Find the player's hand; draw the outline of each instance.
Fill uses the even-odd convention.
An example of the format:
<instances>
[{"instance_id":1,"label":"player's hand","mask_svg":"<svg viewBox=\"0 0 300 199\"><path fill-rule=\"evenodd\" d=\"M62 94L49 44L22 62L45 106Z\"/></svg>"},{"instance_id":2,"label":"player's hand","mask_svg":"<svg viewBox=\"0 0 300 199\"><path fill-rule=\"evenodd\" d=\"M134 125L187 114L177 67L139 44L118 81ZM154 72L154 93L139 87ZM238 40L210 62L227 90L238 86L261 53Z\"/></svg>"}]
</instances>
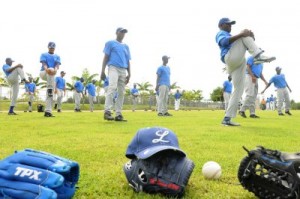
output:
<instances>
[{"instance_id":1,"label":"player's hand","mask_svg":"<svg viewBox=\"0 0 300 199\"><path fill-rule=\"evenodd\" d=\"M127 78L126 79L125 84L128 84L130 79L130 75L129 75L125 77Z\"/></svg>"},{"instance_id":2,"label":"player's hand","mask_svg":"<svg viewBox=\"0 0 300 199\"><path fill-rule=\"evenodd\" d=\"M252 77L251 75L252 79L252 83L256 83L257 78L253 75Z\"/></svg>"},{"instance_id":3,"label":"player's hand","mask_svg":"<svg viewBox=\"0 0 300 199\"><path fill-rule=\"evenodd\" d=\"M106 77L105 72L101 72L101 80L105 81Z\"/></svg>"}]
</instances>

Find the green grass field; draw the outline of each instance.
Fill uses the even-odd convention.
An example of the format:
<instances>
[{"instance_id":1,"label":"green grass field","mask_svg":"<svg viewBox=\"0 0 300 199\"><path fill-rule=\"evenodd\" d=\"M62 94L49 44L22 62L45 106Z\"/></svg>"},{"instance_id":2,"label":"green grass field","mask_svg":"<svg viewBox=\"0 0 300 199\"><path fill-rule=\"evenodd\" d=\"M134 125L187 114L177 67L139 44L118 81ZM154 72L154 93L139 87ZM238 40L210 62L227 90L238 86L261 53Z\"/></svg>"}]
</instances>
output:
<instances>
[{"instance_id":1,"label":"green grass field","mask_svg":"<svg viewBox=\"0 0 300 199\"><path fill-rule=\"evenodd\" d=\"M79 187L74 198L83 199L124 198L161 198L161 196L153 196L142 193L137 194L128 186L122 168L123 164L129 160L125 156L125 149L139 128L157 126L167 127L175 132L179 140L180 147L196 165L186 190L185 198L241 198L246 199L255 198L252 194L243 189L237 178L237 171L240 161L247 153L242 149L243 145L252 150L258 145L289 152L299 151L300 129L300 111L292 111L293 116L279 117L276 111L256 111L262 117L258 119L236 117L235 121L241 123L242 127L225 127L220 124L225 111L202 110L198 111L185 111L171 112L174 117L158 117L155 112L138 111L136 112L126 111L122 114L129 122L109 122L103 120L103 111L75 113L70 111L59 114L55 113L56 118L44 118L42 113L33 112L29 113L19 112L18 116L8 116L6 111L1 110L0 115L0 159L10 155L16 150L21 150L25 148L31 148L48 152L77 161L81 168ZM205 162L211 160L218 162L222 167L222 176L219 180L211 181L204 179L201 172L202 166Z\"/></svg>"}]
</instances>

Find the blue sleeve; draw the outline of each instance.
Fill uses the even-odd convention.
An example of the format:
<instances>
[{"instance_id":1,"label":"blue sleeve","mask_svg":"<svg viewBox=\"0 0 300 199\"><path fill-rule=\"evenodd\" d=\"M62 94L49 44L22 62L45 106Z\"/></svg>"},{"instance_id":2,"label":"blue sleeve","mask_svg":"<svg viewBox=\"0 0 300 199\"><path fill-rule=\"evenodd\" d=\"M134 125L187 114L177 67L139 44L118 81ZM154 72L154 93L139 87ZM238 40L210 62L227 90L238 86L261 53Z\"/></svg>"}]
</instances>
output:
<instances>
[{"instance_id":1,"label":"blue sleeve","mask_svg":"<svg viewBox=\"0 0 300 199\"><path fill-rule=\"evenodd\" d=\"M251 56L247 59L247 64L251 66L254 64L254 58L255 57Z\"/></svg>"},{"instance_id":2,"label":"blue sleeve","mask_svg":"<svg viewBox=\"0 0 300 199\"><path fill-rule=\"evenodd\" d=\"M112 42L110 41L109 41L105 43L105 46L103 52L107 55L109 56L111 53L112 44L111 46Z\"/></svg>"},{"instance_id":3,"label":"blue sleeve","mask_svg":"<svg viewBox=\"0 0 300 199\"><path fill-rule=\"evenodd\" d=\"M57 64L61 65L60 55L59 57L57 54L57 58L55 64L56 66Z\"/></svg>"},{"instance_id":4,"label":"blue sleeve","mask_svg":"<svg viewBox=\"0 0 300 199\"><path fill-rule=\"evenodd\" d=\"M47 60L45 54L43 54L45 53L41 54L40 59L41 64L42 63L46 63Z\"/></svg>"},{"instance_id":5,"label":"blue sleeve","mask_svg":"<svg viewBox=\"0 0 300 199\"><path fill-rule=\"evenodd\" d=\"M230 35L225 33L225 31L221 31L217 34L216 39L216 43L217 41L218 45L222 47L230 45L229 44L229 40L231 36Z\"/></svg>"}]
</instances>

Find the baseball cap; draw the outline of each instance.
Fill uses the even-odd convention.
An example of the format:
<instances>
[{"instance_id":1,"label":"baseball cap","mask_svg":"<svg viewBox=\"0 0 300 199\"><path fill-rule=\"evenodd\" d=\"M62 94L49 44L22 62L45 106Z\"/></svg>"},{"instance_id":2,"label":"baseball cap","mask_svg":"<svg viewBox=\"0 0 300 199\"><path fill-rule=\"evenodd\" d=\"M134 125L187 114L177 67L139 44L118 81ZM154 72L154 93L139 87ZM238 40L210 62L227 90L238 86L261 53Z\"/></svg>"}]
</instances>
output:
<instances>
[{"instance_id":1,"label":"baseball cap","mask_svg":"<svg viewBox=\"0 0 300 199\"><path fill-rule=\"evenodd\" d=\"M278 66L274 69L277 71L277 70L281 70L282 68Z\"/></svg>"},{"instance_id":2,"label":"baseball cap","mask_svg":"<svg viewBox=\"0 0 300 199\"><path fill-rule=\"evenodd\" d=\"M237 21L233 21L228 18L221 18L219 21L218 26L219 26L223 24L235 24L236 22Z\"/></svg>"},{"instance_id":3,"label":"baseball cap","mask_svg":"<svg viewBox=\"0 0 300 199\"><path fill-rule=\"evenodd\" d=\"M125 33L129 32L128 31L127 29L120 27L118 29L117 27L116 33L120 32Z\"/></svg>"},{"instance_id":4,"label":"baseball cap","mask_svg":"<svg viewBox=\"0 0 300 199\"><path fill-rule=\"evenodd\" d=\"M163 60L166 59L170 59L170 57L166 55L165 54L162 58Z\"/></svg>"},{"instance_id":5,"label":"baseball cap","mask_svg":"<svg viewBox=\"0 0 300 199\"><path fill-rule=\"evenodd\" d=\"M177 136L169 129L162 127L150 127L146 128L143 128L139 130L138 131L128 146L126 153L126 157L131 159L135 158L144 159L148 158L153 155L159 152L167 150L170 150L183 156L187 156L186 155L179 147Z\"/></svg>"},{"instance_id":6,"label":"baseball cap","mask_svg":"<svg viewBox=\"0 0 300 199\"><path fill-rule=\"evenodd\" d=\"M61 74L66 74L66 72L65 71L61 71Z\"/></svg>"},{"instance_id":7,"label":"baseball cap","mask_svg":"<svg viewBox=\"0 0 300 199\"><path fill-rule=\"evenodd\" d=\"M48 44L48 48L55 48L56 46L57 45L53 42L49 42Z\"/></svg>"},{"instance_id":8,"label":"baseball cap","mask_svg":"<svg viewBox=\"0 0 300 199\"><path fill-rule=\"evenodd\" d=\"M13 60L12 59L8 57L8 58L5 59L6 62L10 61L13 62L15 61Z\"/></svg>"}]
</instances>

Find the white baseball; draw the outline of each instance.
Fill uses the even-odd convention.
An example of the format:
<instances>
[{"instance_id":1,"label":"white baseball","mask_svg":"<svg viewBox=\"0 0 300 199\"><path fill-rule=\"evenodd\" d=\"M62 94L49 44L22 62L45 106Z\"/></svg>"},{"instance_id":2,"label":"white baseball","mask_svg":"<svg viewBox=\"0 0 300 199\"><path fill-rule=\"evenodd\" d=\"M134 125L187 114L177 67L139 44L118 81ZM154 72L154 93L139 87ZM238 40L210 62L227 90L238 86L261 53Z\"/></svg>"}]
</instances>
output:
<instances>
[{"instance_id":1,"label":"white baseball","mask_svg":"<svg viewBox=\"0 0 300 199\"><path fill-rule=\"evenodd\" d=\"M221 167L217 162L211 161L209 161L205 163L202 168L202 173L206 179L219 179L221 176Z\"/></svg>"}]
</instances>

